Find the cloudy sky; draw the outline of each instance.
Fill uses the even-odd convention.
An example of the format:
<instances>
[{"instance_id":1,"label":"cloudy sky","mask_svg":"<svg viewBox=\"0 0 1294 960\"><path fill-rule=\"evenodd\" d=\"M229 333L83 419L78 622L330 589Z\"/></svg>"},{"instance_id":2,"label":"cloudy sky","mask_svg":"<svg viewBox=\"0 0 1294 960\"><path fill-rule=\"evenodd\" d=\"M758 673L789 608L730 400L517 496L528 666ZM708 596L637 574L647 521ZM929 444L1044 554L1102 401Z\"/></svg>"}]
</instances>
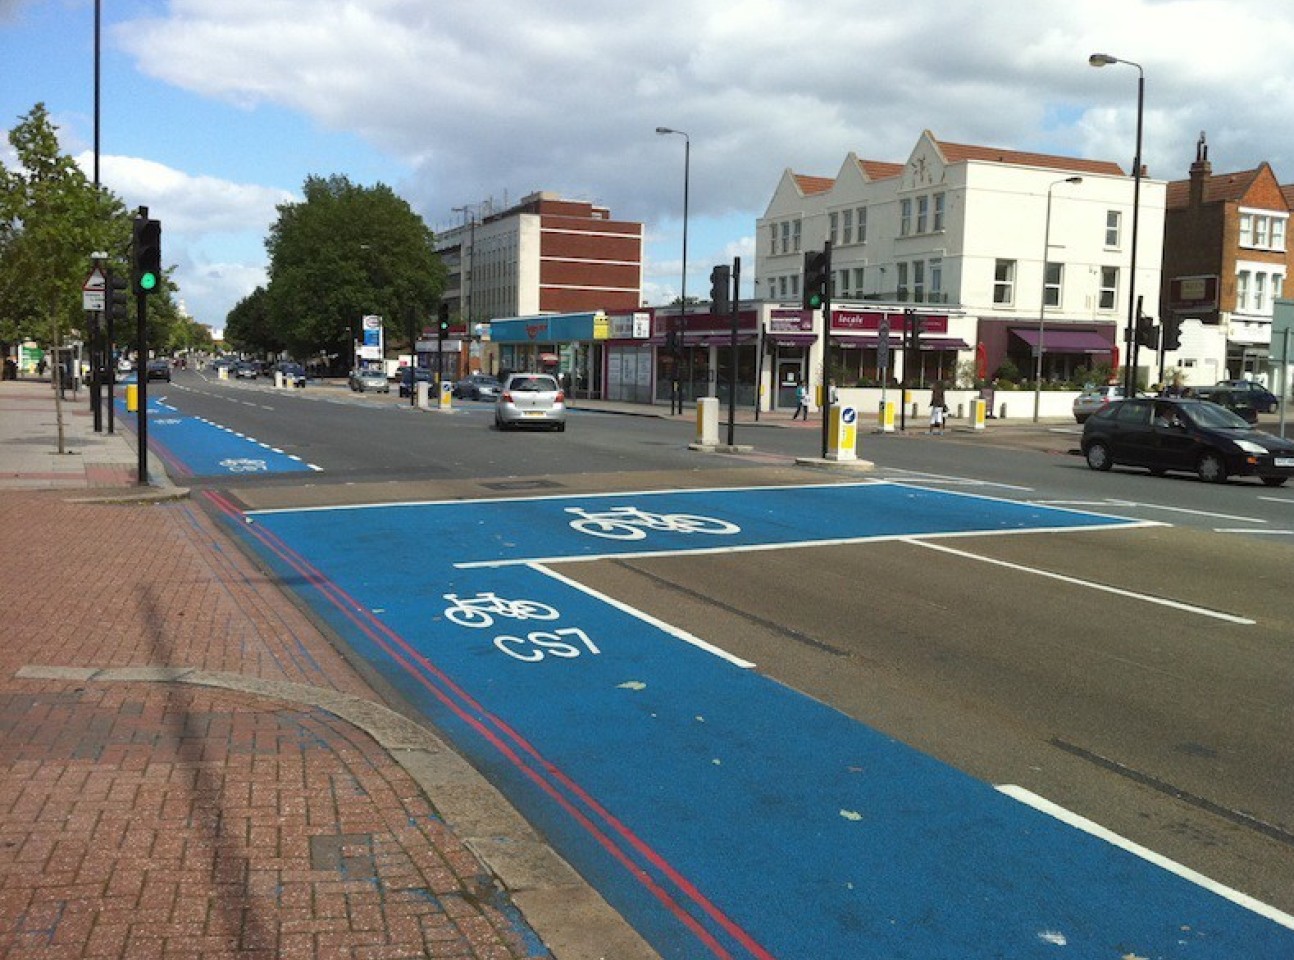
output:
<instances>
[{"instance_id":1,"label":"cloudy sky","mask_svg":"<svg viewBox=\"0 0 1294 960\"><path fill-rule=\"evenodd\" d=\"M1201 131L1206 131L1215 172L1249 169L1266 159L1282 182L1294 182L1294 74L1284 64L1294 45L1294 5L1287 0L833 0L709 0L557 0L103 0L101 178L132 207L145 203L164 224L164 249L191 314L219 330L229 309L264 279L264 238L278 203L297 197L307 175L343 174L362 184L390 184L437 230L457 222L453 208L489 200L500 206L541 188L605 204L614 216L647 224L647 302L662 303L677 295L680 276L684 141L653 133L659 125L687 131L691 140L688 287L704 293L711 266L742 255L746 295L753 275L753 231L784 169L832 177L850 150L867 159L904 161L924 128L943 140L1112 160L1129 170L1134 149L1137 71L1123 64L1093 70L1087 55L1099 51L1141 64L1147 76L1144 159L1153 178L1183 179ZM94 0L0 0L0 112L6 132L39 101L59 124L64 149L92 168Z\"/></svg>"}]
</instances>

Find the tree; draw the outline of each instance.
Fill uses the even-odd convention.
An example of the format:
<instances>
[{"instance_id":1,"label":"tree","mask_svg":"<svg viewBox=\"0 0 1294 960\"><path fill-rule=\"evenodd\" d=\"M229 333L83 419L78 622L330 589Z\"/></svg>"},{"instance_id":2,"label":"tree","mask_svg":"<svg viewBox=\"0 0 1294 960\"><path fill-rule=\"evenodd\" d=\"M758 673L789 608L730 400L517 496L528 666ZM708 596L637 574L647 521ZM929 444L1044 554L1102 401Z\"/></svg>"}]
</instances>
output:
<instances>
[{"instance_id":1,"label":"tree","mask_svg":"<svg viewBox=\"0 0 1294 960\"><path fill-rule=\"evenodd\" d=\"M387 333L398 340L407 339L411 319L419 329L429 323L446 279L446 270L434 250L432 233L408 204L382 183L369 188L352 184L344 175L309 177L304 184L304 202L281 204L266 243L271 265L263 306L258 300L230 322L245 348L285 349L300 357L324 352L347 356L361 317L372 313L383 317Z\"/></svg>"},{"instance_id":2,"label":"tree","mask_svg":"<svg viewBox=\"0 0 1294 960\"><path fill-rule=\"evenodd\" d=\"M81 289L91 264L91 252L108 251L110 263L122 269L130 237L129 218L121 201L105 189L96 189L69 155L60 154L57 133L43 104L38 103L7 136L17 156L17 168L10 169L0 162L0 341L9 342L25 338L50 343L56 319L65 333L84 336L85 318L81 302Z\"/></svg>"},{"instance_id":3,"label":"tree","mask_svg":"<svg viewBox=\"0 0 1294 960\"><path fill-rule=\"evenodd\" d=\"M270 323L268 293L264 286L258 286L253 292L239 302L227 316L224 338L227 345L240 352L260 352L277 353L284 349L284 343L276 334Z\"/></svg>"}]
</instances>

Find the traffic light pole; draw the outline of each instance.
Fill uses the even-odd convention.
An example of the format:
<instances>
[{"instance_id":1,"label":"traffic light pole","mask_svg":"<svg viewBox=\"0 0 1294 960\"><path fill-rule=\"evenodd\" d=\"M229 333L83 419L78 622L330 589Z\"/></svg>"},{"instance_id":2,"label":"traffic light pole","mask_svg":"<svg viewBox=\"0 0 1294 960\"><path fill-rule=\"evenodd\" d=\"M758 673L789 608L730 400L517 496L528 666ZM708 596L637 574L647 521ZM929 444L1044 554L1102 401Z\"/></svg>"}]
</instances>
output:
<instances>
[{"instance_id":1,"label":"traffic light pole","mask_svg":"<svg viewBox=\"0 0 1294 960\"><path fill-rule=\"evenodd\" d=\"M738 381L739 350L738 343L739 319L740 257L734 257L731 273L732 287L730 307L731 332L730 347L729 393L727 436L728 447L735 447L735 412Z\"/></svg>"},{"instance_id":2,"label":"traffic light pole","mask_svg":"<svg viewBox=\"0 0 1294 960\"><path fill-rule=\"evenodd\" d=\"M822 392L821 401L821 458L826 460L829 449L829 433L828 412L830 397L829 388L830 332L832 288L832 242L828 239L824 244L825 268L825 282L823 286L821 345L822 367L821 388Z\"/></svg>"},{"instance_id":3,"label":"traffic light pole","mask_svg":"<svg viewBox=\"0 0 1294 960\"><path fill-rule=\"evenodd\" d=\"M136 367L137 396L136 423L137 445L137 485L148 486L148 472L147 375L147 293L136 292L137 318L136 330L138 343Z\"/></svg>"}]
</instances>

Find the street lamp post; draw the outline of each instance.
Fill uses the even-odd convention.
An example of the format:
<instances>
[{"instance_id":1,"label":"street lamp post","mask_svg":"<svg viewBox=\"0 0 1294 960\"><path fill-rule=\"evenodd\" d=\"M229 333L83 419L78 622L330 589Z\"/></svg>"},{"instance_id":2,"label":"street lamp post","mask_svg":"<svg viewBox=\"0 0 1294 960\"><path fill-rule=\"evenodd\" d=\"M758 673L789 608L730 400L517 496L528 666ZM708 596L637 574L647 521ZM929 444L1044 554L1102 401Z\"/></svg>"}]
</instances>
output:
<instances>
[{"instance_id":1,"label":"street lamp post","mask_svg":"<svg viewBox=\"0 0 1294 960\"><path fill-rule=\"evenodd\" d=\"M1134 189L1128 307L1128 322L1125 334L1125 358L1124 395L1130 397L1135 394L1136 382L1136 327L1137 317L1136 278L1139 212L1139 199L1142 170L1142 140L1145 79L1144 70L1140 64L1101 53L1095 53L1089 56L1089 64L1095 68L1113 64L1123 64L1134 67L1138 72L1138 86L1135 154L1133 163Z\"/></svg>"},{"instance_id":2,"label":"street lamp post","mask_svg":"<svg viewBox=\"0 0 1294 960\"><path fill-rule=\"evenodd\" d=\"M677 413L683 414L683 400L682 391L678 384L679 359L682 352L686 326L686 287L687 265L688 212L690 183L690 137L686 132L662 126L654 130L659 135L679 135L685 139L685 159L682 246L682 262L680 296L680 312L675 335L675 350L674 381L676 385L673 389L671 401L671 414L675 413L673 396L677 396ZM690 381L690 361L687 377Z\"/></svg>"},{"instance_id":3,"label":"street lamp post","mask_svg":"<svg viewBox=\"0 0 1294 960\"><path fill-rule=\"evenodd\" d=\"M1050 244L1050 226L1052 203L1052 192L1055 186L1063 184L1078 184L1082 182L1082 176L1073 176L1051 183L1047 189L1043 252L1042 259L1042 275L1038 337L1036 348L1034 402L1033 422L1039 422L1040 416L1041 380L1043 368L1043 362L1045 327L1045 312L1047 304L1047 273Z\"/></svg>"}]
</instances>

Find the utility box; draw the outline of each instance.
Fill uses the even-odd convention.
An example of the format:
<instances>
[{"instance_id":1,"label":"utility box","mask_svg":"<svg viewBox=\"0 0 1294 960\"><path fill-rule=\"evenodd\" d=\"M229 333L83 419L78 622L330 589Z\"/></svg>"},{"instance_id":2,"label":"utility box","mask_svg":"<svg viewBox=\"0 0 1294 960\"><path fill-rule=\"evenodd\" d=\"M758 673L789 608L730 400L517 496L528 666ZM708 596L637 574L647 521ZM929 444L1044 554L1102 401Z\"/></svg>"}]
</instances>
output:
<instances>
[{"instance_id":1,"label":"utility box","mask_svg":"<svg viewBox=\"0 0 1294 960\"><path fill-rule=\"evenodd\" d=\"M879 412L879 428L882 433L891 433L896 431L895 422L896 404L891 400L886 399L881 402Z\"/></svg>"},{"instance_id":2,"label":"utility box","mask_svg":"<svg viewBox=\"0 0 1294 960\"><path fill-rule=\"evenodd\" d=\"M718 423L719 401L717 397L704 397L697 400L696 415L696 445L703 447L712 447L718 445Z\"/></svg>"}]
</instances>

